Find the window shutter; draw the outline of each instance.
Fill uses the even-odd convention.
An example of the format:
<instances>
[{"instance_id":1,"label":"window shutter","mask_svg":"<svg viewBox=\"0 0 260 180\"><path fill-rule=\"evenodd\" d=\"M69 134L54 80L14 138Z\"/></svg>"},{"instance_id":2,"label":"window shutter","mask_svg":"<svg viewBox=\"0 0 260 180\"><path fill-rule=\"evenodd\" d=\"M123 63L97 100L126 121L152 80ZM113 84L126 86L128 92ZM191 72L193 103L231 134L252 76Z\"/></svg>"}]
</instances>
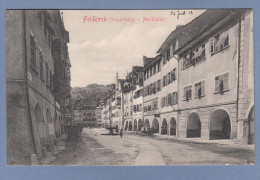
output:
<instances>
[{"instance_id":1,"label":"window shutter","mask_svg":"<svg viewBox=\"0 0 260 180\"><path fill-rule=\"evenodd\" d=\"M183 100L186 100L186 88L184 88L183 93Z\"/></svg>"},{"instance_id":2,"label":"window shutter","mask_svg":"<svg viewBox=\"0 0 260 180\"><path fill-rule=\"evenodd\" d=\"M201 84L201 96L205 96L205 81L202 81Z\"/></svg>"},{"instance_id":3,"label":"window shutter","mask_svg":"<svg viewBox=\"0 0 260 180\"><path fill-rule=\"evenodd\" d=\"M168 106L168 98L169 97L165 96L165 106Z\"/></svg>"},{"instance_id":4,"label":"window shutter","mask_svg":"<svg viewBox=\"0 0 260 180\"><path fill-rule=\"evenodd\" d=\"M215 51L215 49L214 38L210 38L209 43L210 41L210 48L209 48L211 56Z\"/></svg>"},{"instance_id":5,"label":"window shutter","mask_svg":"<svg viewBox=\"0 0 260 180\"><path fill-rule=\"evenodd\" d=\"M171 93L171 105L174 105L175 103L175 93Z\"/></svg>"},{"instance_id":6,"label":"window shutter","mask_svg":"<svg viewBox=\"0 0 260 180\"><path fill-rule=\"evenodd\" d=\"M216 76L218 77L215 77L215 93L218 93L220 90L220 76Z\"/></svg>"},{"instance_id":7,"label":"window shutter","mask_svg":"<svg viewBox=\"0 0 260 180\"><path fill-rule=\"evenodd\" d=\"M200 85L201 84L197 83L196 82L195 87L194 97L198 97L199 87L200 89Z\"/></svg>"},{"instance_id":8,"label":"window shutter","mask_svg":"<svg viewBox=\"0 0 260 180\"><path fill-rule=\"evenodd\" d=\"M178 104L178 93L176 91L175 96L175 103Z\"/></svg>"},{"instance_id":9,"label":"window shutter","mask_svg":"<svg viewBox=\"0 0 260 180\"><path fill-rule=\"evenodd\" d=\"M223 76L223 85L224 87L223 86L224 90L230 89L229 88L229 73L225 73Z\"/></svg>"},{"instance_id":10,"label":"window shutter","mask_svg":"<svg viewBox=\"0 0 260 180\"><path fill-rule=\"evenodd\" d=\"M189 92L189 96L188 94L189 98L190 100L192 96L192 94L191 96L192 92L192 89L190 88L188 92Z\"/></svg>"}]
</instances>

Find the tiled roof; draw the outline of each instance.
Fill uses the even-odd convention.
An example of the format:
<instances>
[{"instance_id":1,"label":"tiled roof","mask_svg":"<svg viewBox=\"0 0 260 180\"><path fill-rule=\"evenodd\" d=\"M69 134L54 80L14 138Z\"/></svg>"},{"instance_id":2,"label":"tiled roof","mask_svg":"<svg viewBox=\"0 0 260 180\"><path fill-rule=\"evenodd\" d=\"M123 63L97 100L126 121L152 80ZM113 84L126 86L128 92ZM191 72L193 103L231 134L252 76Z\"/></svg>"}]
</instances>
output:
<instances>
[{"instance_id":1,"label":"tiled roof","mask_svg":"<svg viewBox=\"0 0 260 180\"><path fill-rule=\"evenodd\" d=\"M148 63L145 65L144 66L143 70L145 70L152 65L162 58L162 55L161 54L157 55L157 56L153 58L148 58L152 60L148 62L150 63Z\"/></svg>"},{"instance_id":2,"label":"tiled roof","mask_svg":"<svg viewBox=\"0 0 260 180\"><path fill-rule=\"evenodd\" d=\"M198 36L209 29L227 16L233 13L233 14L237 15L249 9L211 9L204 12L204 13L197 17L187 24L174 30L167 38L161 46L157 52L158 53L162 53L167 49L168 49L171 44L174 40L178 39L178 47L180 48L184 46L187 43L191 41Z\"/></svg>"},{"instance_id":3,"label":"tiled roof","mask_svg":"<svg viewBox=\"0 0 260 180\"><path fill-rule=\"evenodd\" d=\"M143 68L145 67L141 66L133 66L132 69L133 72L138 72L143 71Z\"/></svg>"}]
</instances>

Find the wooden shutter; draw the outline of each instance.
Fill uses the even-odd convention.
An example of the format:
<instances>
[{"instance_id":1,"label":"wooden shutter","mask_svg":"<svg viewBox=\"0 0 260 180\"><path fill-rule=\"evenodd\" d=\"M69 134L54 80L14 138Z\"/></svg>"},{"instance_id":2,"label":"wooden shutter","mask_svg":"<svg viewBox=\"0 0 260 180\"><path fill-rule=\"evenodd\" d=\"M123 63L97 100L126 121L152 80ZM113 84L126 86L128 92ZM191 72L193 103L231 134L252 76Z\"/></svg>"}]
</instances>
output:
<instances>
[{"instance_id":1,"label":"wooden shutter","mask_svg":"<svg viewBox=\"0 0 260 180\"><path fill-rule=\"evenodd\" d=\"M225 90L229 89L229 73L225 73L223 76L223 86L224 86L223 90Z\"/></svg>"},{"instance_id":2,"label":"wooden shutter","mask_svg":"<svg viewBox=\"0 0 260 180\"><path fill-rule=\"evenodd\" d=\"M178 93L176 91L175 96L175 103L178 104Z\"/></svg>"},{"instance_id":3,"label":"wooden shutter","mask_svg":"<svg viewBox=\"0 0 260 180\"><path fill-rule=\"evenodd\" d=\"M201 96L205 96L205 81L202 81L201 84Z\"/></svg>"},{"instance_id":4,"label":"wooden shutter","mask_svg":"<svg viewBox=\"0 0 260 180\"><path fill-rule=\"evenodd\" d=\"M209 41L210 43L210 49L209 47L210 55L212 55L215 51L215 46L214 41L214 37L212 37L212 39L211 37Z\"/></svg>"},{"instance_id":5,"label":"wooden shutter","mask_svg":"<svg viewBox=\"0 0 260 180\"><path fill-rule=\"evenodd\" d=\"M216 76L218 77L215 77L215 93L218 93L220 90L220 85L221 79L220 81L220 76Z\"/></svg>"},{"instance_id":6,"label":"wooden shutter","mask_svg":"<svg viewBox=\"0 0 260 180\"><path fill-rule=\"evenodd\" d=\"M172 94L172 105L175 105L176 104L175 93L174 91Z\"/></svg>"},{"instance_id":7,"label":"wooden shutter","mask_svg":"<svg viewBox=\"0 0 260 180\"><path fill-rule=\"evenodd\" d=\"M190 100L192 96L192 91L191 86L189 90L188 89L189 94L188 96Z\"/></svg>"},{"instance_id":8,"label":"wooden shutter","mask_svg":"<svg viewBox=\"0 0 260 180\"><path fill-rule=\"evenodd\" d=\"M186 100L186 86L183 91L183 100Z\"/></svg>"},{"instance_id":9,"label":"wooden shutter","mask_svg":"<svg viewBox=\"0 0 260 180\"><path fill-rule=\"evenodd\" d=\"M198 92L200 87L200 83L196 83L195 86L194 97L198 97Z\"/></svg>"}]
</instances>

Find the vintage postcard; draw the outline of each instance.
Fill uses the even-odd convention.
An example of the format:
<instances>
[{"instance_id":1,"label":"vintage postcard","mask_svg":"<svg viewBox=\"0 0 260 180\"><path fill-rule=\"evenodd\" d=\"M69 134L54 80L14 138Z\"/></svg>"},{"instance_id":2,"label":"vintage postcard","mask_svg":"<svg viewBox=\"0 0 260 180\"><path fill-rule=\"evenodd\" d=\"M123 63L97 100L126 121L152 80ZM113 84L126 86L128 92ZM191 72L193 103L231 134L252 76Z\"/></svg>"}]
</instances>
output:
<instances>
[{"instance_id":1,"label":"vintage postcard","mask_svg":"<svg viewBox=\"0 0 260 180\"><path fill-rule=\"evenodd\" d=\"M5 10L6 80L7 165L90 166L169 166L192 165L255 165L254 90L254 38L253 9L188 9L156 10L60 10L37 9L33 10Z\"/></svg>"}]
</instances>

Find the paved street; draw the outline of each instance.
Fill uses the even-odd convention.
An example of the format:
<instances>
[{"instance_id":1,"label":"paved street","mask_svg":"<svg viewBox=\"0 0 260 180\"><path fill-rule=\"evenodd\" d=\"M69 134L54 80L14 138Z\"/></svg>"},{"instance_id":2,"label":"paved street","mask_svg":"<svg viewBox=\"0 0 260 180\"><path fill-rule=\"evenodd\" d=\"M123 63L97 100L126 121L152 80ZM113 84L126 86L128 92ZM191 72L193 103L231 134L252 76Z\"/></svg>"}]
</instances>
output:
<instances>
[{"instance_id":1,"label":"paved street","mask_svg":"<svg viewBox=\"0 0 260 180\"><path fill-rule=\"evenodd\" d=\"M50 163L50 165L74 165L78 166L91 165L120 165L135 166L133 165L142 166L147 165L151 166L172 165L215 165L254 164L254 152L252 147L248 146L237 146L226 143L208 143L197 141L187 141L165 136L153 135L155 136L147 136L140 134L128 133L124 133L123 138L117 135L113 136L101 135L101 133L107 133L107 130L103 129L88 129L84 128L82 141L66 142L66 150L59 154L56 160Z\"/></svg>"}]
</instances>

